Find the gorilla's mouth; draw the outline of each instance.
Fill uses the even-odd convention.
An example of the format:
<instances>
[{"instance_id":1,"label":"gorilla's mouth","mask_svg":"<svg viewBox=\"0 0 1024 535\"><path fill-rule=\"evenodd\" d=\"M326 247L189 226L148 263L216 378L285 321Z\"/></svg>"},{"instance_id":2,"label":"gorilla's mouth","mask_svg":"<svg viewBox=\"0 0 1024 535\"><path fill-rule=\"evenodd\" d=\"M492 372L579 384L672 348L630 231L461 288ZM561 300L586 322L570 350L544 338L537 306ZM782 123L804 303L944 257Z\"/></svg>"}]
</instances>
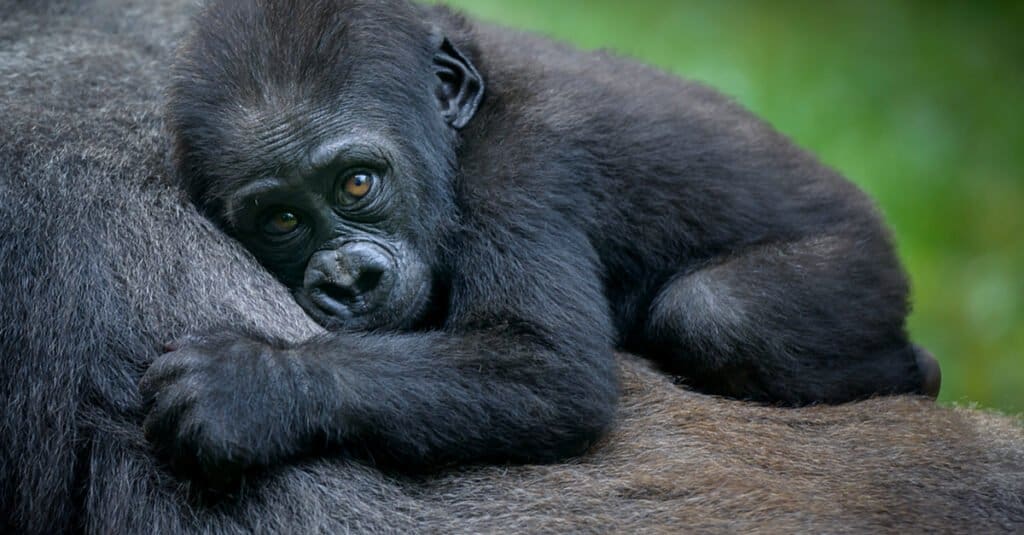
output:
<instances>
[{"instance_id":1,"label":"gorilla's mouth","mask_svg":"<svg viewBox=\"0 0 1024 535\"><path fill-rule=\"evenodd\" d=\"M323 312L340 320L348 320L355 316L363 315L375 308L376 299L367 299L368 294L356 292L349 288L330 284L325 284L309 291L310 301Z\"/></svg>"}]
</instances>

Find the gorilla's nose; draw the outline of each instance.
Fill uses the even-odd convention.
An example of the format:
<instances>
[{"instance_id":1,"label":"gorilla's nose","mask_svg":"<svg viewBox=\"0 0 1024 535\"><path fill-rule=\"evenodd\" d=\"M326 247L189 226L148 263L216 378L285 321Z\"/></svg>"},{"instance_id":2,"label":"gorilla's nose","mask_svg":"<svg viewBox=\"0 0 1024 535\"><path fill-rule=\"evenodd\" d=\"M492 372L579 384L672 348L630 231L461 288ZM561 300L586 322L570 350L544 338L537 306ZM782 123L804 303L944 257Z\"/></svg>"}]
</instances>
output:
<instances>
[{"instance_id":1,"label":"gorilla's nose","mask_svg":"<svg viewBox=\"0 0 1024 535\"><path fill-rule=\"evenodd\" d=\"M319 251L310 258L304 277L304 286L309 291L311 300L326 313L341 318L347 318L364 313L377 306L384 299L391 284L392 257L378 245L366 242L348 242L335 249Z\"/></svg>"}]
</instances>

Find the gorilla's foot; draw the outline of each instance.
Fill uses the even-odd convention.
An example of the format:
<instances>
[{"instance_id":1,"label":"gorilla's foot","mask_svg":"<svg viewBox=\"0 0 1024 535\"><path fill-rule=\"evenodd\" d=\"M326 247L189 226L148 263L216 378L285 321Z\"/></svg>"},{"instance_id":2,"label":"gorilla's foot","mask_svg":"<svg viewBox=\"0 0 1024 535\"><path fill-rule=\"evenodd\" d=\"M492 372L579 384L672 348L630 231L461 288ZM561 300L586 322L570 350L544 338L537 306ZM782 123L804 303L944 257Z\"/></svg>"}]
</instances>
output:
<instances>
[{"instance_id":1,"label":"gorilla's foot","mask_svg":"<svg viewBox=\"0 0 1024 535\"><path fill-rule=\"evenodd\" d=\"M929 351L920 346L915 344L914 347L917 365L921 372L922 380L920 388L921 393L934 399L938 396L941 385L941 371L939 363Z\"/></svg>"}]
</instances>

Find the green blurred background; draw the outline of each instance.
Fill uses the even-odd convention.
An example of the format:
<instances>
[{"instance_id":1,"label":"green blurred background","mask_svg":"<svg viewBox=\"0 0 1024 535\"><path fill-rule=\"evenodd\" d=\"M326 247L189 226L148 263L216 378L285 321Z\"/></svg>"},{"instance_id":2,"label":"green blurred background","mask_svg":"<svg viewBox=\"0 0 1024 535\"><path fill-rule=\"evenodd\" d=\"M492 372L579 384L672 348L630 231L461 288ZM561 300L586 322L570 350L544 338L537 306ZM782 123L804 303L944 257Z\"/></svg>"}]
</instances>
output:
<instances>
[{"instance_id":1,"label":"green blurred background","mask_svg":"<svg viewBox=\"0 0 1024 535\"><path fill-rule=\"evenodd\" d=\"M665 0L622 2L607 0L456 0L448 2L489 21L531 29L589 48L606 47L716 87L743 103L876 197L895 232L900 251L913 279L915 309L909 323L914 339L931 349L942 363L944 378L941 398L1017 412L1024 410L1024 3L707 1L687 3Z\"/></svg>"}]
</instances>

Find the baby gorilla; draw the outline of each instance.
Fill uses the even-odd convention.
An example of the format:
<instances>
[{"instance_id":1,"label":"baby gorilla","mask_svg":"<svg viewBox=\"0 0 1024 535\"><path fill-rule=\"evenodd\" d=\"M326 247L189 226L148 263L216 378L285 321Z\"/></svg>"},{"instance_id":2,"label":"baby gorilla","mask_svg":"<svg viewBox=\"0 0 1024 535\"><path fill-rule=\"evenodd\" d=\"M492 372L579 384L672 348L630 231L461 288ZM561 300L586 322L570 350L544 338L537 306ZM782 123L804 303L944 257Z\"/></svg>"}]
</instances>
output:
<instances>
[{"instance_id":1,"label":"baby gorilla","mask_svg":"<svg viewBox=\"0 0 1024 535\"><path fill-rule=\"evenodd\" d=\"M205 474L276 463L326 449L372 458L378 464L416 470L462 462L549 461L580 453L611 425L617 396L614 348L642 353L704 392L789 404L847 401L879 393L934 392L938 386L934 361L907 341L907 281L872 203L853 186L716 91L601 52L583 52L537 37L470 21L446 9L392 0L226 0L208 5L178 57L168 113L179 173L195 203L288 285L304 308L332 332L295 346L226 330L188 338L152 365L141 385L151 409L145 424L149 438L179 467Z\"/></svg>"}]
</instances>

